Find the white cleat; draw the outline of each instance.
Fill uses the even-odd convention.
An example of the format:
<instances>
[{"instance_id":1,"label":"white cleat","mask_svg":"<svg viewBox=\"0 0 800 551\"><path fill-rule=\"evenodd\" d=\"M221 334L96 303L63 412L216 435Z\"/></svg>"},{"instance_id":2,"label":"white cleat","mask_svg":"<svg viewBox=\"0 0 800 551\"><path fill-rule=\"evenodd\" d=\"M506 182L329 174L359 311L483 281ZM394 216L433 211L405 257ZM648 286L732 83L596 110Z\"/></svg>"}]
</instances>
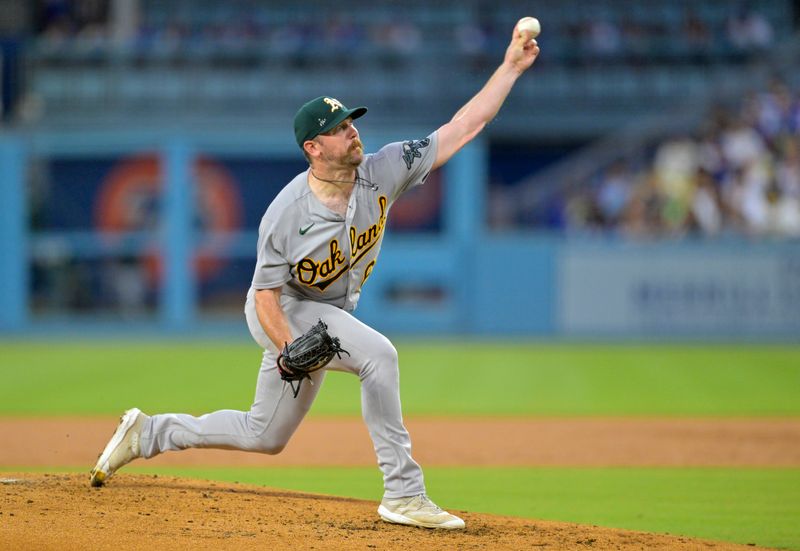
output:
<instances>
[{"instance_id":1,"label":"white cleat","mask_svg":"<svg viewBox=\"0 0 800 551\"><path fill-rule=\"evenodd\" d=\"M424 494L414 496L395 499L383 499L378 509L378 513L384 521L400 524L430 528L449 529L465 529L465 522L460 518L441 509Z\"/></svg>"},{"instance_id":2,"label":"white cleat","mask_svg":"<svg viewBox=\"0 0 800 551\"><path fill-rule=\"evenodd\" d=\"M136 408L132 408L122 415L120 422L111 439L99 457L95 467L91 470L90 483L92 487L100 487L120 468L141 455L139 443L142 427L149 417Z\"/></svg>"}]
</instances>

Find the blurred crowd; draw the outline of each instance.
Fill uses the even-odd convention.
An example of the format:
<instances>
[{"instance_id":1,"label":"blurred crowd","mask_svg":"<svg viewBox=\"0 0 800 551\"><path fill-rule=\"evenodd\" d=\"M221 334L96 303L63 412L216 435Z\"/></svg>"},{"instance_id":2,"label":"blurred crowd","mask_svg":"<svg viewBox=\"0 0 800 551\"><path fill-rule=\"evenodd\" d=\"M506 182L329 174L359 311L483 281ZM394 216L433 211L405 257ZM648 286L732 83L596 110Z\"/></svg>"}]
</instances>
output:
<instances>
[{"instance_id":1,"label":"blurred crowd","mask_svg":"<svg viewBox=\"0 0 800 551\"><path fill-rule=\"evenodd\" d=\"M694 136L678 136L657 144L643 160L617 160L564 201L563 224L567 229L581 231L613 231L630 237L734 234L800 237L800 96L781 81L774 81L768 90L753 94L735 108L716 108Z\"/></svg>"},{"instance_id":2,"label":"blurred crowd","mask_svg":"<svg viewBox=\"0 0 800 551\"><path fill-rule=\"evenodd\" d=\"M217 2L215 6L198 5L194 11L186 2L156 3L145 0L41 0L36 26L36 47L39 54L85 60L87 55L101 58L111 54L128 53L144 59L151 58L156 61L166 56L200 59L222 55L229 60L237 57L259 62L274 58L302 64L304 55L322 54L326 57L342 54L356 54L365 48L403 53L417 52L421 44L420 30L414 25L403 20L377 21L368 25L358 24L345 14L308 19L302 5L297 8L297 16L288 21L277 21L274 13L275 7L266 2ZM124 18L118 15L121 9L126 11Z\"/></svg>"},{"instance_id":3,"label":"blurred crowd","mask_svg":"<svg viewBox=\"0 0 800 551\"><path fill-rule=\"evenodd\" d=\"M466 0L460 3L377 3L369 10L347 9L364 5L362 1L346 0L342 3L302 2L287 7L265 0L232 0L224 3L205 0L37 0L34 20L39 53L54 56L58 66L70 52L85 60L114 50L157 59L218 59L223 63L275 61L303 69L332 62L344 69L370 59L392 76L396 64L409 63L424 57L447 62L448 56L459 55L482 72L496 63L507 43L509 27L523 8L523 2L496 3L483 0ZM800 97L786 85L776 81L768 90L753 94L739 106L715 109L695 135L678 136L650 147L645 158L618 160L561 202L546 224L579 231L608 230L632 236L736 233L800 236ZM795 0L767 0L760 2L695 2L691 0L654 0L650 2L602 0L588 4L580 0L541 3L536 9L543 24L541 65L575 66L604 64L649 65L664 63L703 65L744 61L770 48L783 35L793 32L794 20L780 15L797 9Z\"/></svg>"},{"instance_id":4,"label":"blurred crowd","mask_svg":"<svg viewBox=\"0 0 800 551\"><path fill-rule=\"evenodd\" d=\"M402 59L425 53L460 54L476 65L494 62L506 46L509 29L520 14L531 10L525 2L511 3L498 8L497 3L481 0L437 4L420 2L374 5L365 11L363 2L351 0L331 5L314 2L299 2L288 11L286 7L263 0L237 0L228 2L128 0L38 0L36 31L41 52L54 54L77 53L103 54L113 47L146 56L178 55L199 56L221 54L251 56L256 60L281 59L303 64L319 62L338 55L388 54ZM645 3L603 0L588 5L578 0L558 2L544 2L535 8L546 29L540 40L548 53L546 62L568 65L607 63L643 64L720 61L735 62L770 47L781 32L788 32L793 23L780 16L791 0L772 0L757 3L737 2L697 4L689 0L661 0Z\"/></svg>"},{"instance_id":5,"label":"blurred crowd","mask_svg":"<svg viewBox=\"0 0 800 551\"><path fill-rule=\"evenodd\" d=\"M775 38L775 26L768 16L755 5L729 3L725 13L700 12L691 4L677 4L672 17L664 17L663 13L656 11L649 18L634 18L624 10L618 10L614 17L584 17L565 25L561 32L567 39L565 56L573 63L622 62L636 66L661 62L678 63L703 63L716 60L728 62L737 62L763 51L773 45Z\"/></svg>"}]
</instances>

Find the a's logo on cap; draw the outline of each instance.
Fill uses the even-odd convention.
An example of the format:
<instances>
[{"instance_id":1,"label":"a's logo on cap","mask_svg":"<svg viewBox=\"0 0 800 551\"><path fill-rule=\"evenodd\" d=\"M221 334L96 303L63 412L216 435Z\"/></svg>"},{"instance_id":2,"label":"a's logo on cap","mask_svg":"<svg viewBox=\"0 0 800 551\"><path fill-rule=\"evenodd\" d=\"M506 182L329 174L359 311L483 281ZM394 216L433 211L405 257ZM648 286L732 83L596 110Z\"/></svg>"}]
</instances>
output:
<instances>
[{"instance_id":1,"label":"a's logo on cap","mask_svg":"<svg viewBox=\"0 0 800 551\"><path fill-rule=\"evenodd\" d=\"M331 112L335 112L338 109L343 109L344 107L342 103L336 99L326 97L322 100L331 107Z\"/></svg>"}]
</instances>

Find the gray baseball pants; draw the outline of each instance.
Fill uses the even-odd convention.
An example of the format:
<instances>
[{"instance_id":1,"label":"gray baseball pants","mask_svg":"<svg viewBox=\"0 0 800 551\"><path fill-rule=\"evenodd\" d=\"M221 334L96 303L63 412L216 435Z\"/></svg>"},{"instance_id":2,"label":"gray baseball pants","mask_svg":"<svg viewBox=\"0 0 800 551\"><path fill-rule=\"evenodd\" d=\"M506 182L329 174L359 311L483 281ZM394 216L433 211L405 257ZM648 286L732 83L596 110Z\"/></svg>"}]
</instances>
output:
<instances>
[{"instance_id":1,"label":"gray baseball pants","mask_svg":"<svg viewBox=\"0 0 800 551\"><path fill-rule=\"evenodd\" d=\"M149 458L166 451L194 448L213 448L243 450L272 454L281 452L310 408L322 385L327 370L345 371L356 375L360 378L362 414L372 440L384 481L384 497L393 498L410 496L425 492L422 470L412 457L409 434L403 424L399 391L398 352L387 338L341 309L331 305L284 296L281 301L293 335L299 336L321 319L327 324L330 334L340 339L343 348L349 352L312 375L313 385L305 379L297 398L293 398L289 384L281 380L276 367L277 349L263 331L252 307L246 308L248 325L254 339L265 349L258 377L254 401L249 411L222 410L197 417L186 414L153 415L143 429L140 446L143 457Z\"/></svg>"}]
</instances>

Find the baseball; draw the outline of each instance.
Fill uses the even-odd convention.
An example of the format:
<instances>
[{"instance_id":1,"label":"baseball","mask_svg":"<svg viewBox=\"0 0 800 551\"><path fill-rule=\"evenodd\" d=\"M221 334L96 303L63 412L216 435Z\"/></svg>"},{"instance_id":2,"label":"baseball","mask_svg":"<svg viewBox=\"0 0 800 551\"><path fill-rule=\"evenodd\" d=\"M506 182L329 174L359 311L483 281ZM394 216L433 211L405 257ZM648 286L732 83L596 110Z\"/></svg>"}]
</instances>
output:
<instances>
[{"instance_id":1,"label":"baseball","mask_svg":"<svg viewBox=\"0 0 800 551\"><path fill-rule=\"evenodd\" d=\"M540 24L538 20L534 17L524 17L518 22L517 29L520 34L524 31L528 31L531 33L531 37L534 38L538 36L541 30Z\"/></svg>"}]
</instances>

